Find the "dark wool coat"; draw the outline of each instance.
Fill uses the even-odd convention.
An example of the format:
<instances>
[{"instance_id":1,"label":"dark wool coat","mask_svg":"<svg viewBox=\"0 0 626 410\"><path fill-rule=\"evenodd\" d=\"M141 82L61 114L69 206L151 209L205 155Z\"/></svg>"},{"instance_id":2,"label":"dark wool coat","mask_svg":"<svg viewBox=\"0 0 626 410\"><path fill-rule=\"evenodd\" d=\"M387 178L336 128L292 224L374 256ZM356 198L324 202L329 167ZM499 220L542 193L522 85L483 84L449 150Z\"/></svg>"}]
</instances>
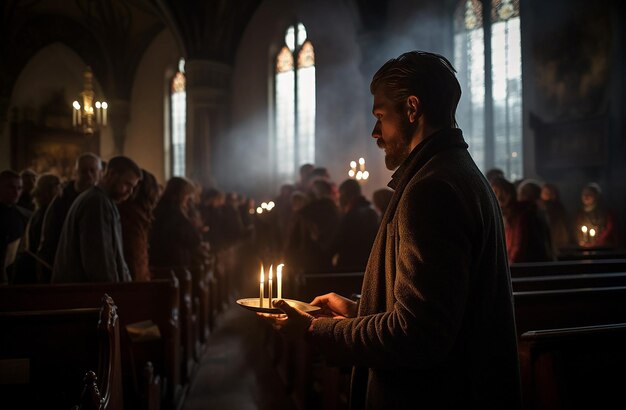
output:
<instances>
[{"instance_id":1,"label":"dark wool coat","mask_svg":"<svg viewBox=\"0 0 626 410\"><path fill-rule=\"evenodd\" d=\"M480 408L485 409L517 409L521 407L518 358L510 278L501 212L490 186L470 156L460 130L448 129L437 132L418 145L394 175L390 186L396 190L383 219L366 268L358 317L344 320L318 319L313 324L311 338L331 363L355 366L352 379L351 404L352 409Z\"/></svg>"}]
</instances>

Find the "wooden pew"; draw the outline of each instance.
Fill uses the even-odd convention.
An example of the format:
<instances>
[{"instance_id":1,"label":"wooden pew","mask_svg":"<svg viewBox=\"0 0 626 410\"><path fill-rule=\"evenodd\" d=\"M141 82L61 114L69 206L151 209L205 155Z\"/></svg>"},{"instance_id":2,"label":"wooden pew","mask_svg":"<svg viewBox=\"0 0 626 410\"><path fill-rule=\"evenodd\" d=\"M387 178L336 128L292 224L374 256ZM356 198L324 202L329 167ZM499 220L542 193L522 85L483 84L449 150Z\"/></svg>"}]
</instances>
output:
<instances>
[{"instance_id":1,"label":"wooden pew","mask_svg":"<svg viewBox=\"0 0 626 410\"><path fill-rule=\"evenodd\" d=\"M27 408L68 409L78 403L82 409L123 409L122 375L121 370L119 322L113 300L105 294L99 308L91 308L0 312L0 370L0 407L8 409ZM82 377L85 376L85 389L81 397Z\"/></svg>"},{"instance_id":2,"label":"wooden pew","mask_svg":"<svg viewBox=\"0 0 626 410\"><path fill-rule=\"evenodd\" d=\"M600 325L606 324L626 322L626 286L617 286L614 287L565 289L518 292L514 292L515 319L518 335L533 330Z\"/></svg>"},{"instance_id":3,"label":"wooden pew","mask_svg":"<svg viewBox=\"0 0 626 410\"><path fill-rule=\"evenodd\" d=\"M576 274L570 274L529 277L516 277L512 278L513 292L547 290L608 287L621 286L626 286L626 272L614 272L612 273Z\"/></svg>"},{"instance_id":4,"label":"wooden pew","mask_svg":"<svg viewBox=\"0 0 626 410\"><path fill-rule=\"evenodd\" d=\"M522 333L518 346L521 368L524 408L528 410L551 409L589 409L626 408L626 397L623 393L626 380L626 323L533 331Z\"/></svg>"},{"instance_id":5,"label":"wooden pew","mask_svg":"<svg viewBox=\"0 0 626 410\"><path fill-rule=\"evenodd\" d=\"M192 286L194 306L194 311L196 312L198 328L197 337L198 335L199 350L197 353L197 359L204 349L210 333L212 324L212 316L210 294L210 284L213 273L210 259L200 263L196 264L190 268L193 286Z\"/></svg>"},{"instance_id":6,"label":"wooden pew","mask_svg":"<svg viewBox=\"0 0 626 410\"><path fill-rule=\"evenodd\" d=\"M511 278L531 276L548 276L578 274L609 273L618 272L626 272L626 259L600 259L598 260L587 260L567 261L545 262L521 263L510 264Z\"/></svg>"},{"instance_id":7,"label":"wooden pew","mask_svg":"<svg viewBox=\"0 0 626 410\"><path fill-rule=\"evenodd\" d=\"M191 274L185 267L158 267L160 268L152 267L150 269L153 278L158 279L168 279L175 277L179 284L179 293L180 309L179 313L181 352L181 373L183 382L190 382L196 365L195 356L196 324L196 318L193 311L192 292L192 279Z\"/></svg>"},{"instance_id":8,"label":"wooden pew","mask_svg":"<svg viewBox=\"0 0 626 410\"><path fill-rule=\"evenodd\" d=\"M168 280L154 280L150 282L74 284L34 285L21 285L0 287L0 312L43 310L92 307L96 306L102 295L106 293L114 299L118 309L120 324L126 331L122 330L121 341L122 361L125 402L130 409L139 407L138 401L142 395L142 377L146 363L151 362L163 382L163 395L162 406L166 408L176 408L181 405L186 391L181 379L180 333L179 320L179 286L176 278ZM146 341L132 341L127 329L128 325L151 320L158 328L161 337Z\"/></svg>"}]
</instances>

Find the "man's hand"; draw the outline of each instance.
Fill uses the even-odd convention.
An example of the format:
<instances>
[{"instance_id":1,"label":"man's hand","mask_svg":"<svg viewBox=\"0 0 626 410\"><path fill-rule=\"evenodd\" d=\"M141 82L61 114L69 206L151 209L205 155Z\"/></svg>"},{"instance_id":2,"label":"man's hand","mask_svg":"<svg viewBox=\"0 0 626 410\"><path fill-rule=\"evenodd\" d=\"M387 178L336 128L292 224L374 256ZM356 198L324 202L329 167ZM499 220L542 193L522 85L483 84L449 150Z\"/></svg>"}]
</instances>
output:
<instances>
[{"instance_id":1,"label":"man's hand","mask_svg":"<svg viewBox=\"0 0 626 410\"><path fill-rule=\"evenodd\" d=\"M283 314L275 314L257 313L257 315L263 318L276 330L286 338L292 340L304 337L315 318L307 313L291 306L283 300L274 300L273 305L284 312Z\"/></svg>"},{"instance_id":2,"label":"man's hand","mask_svg":"<svg viewBox=\"0 0 626 410\"><path fill-rule=\"evenodd\" d=\"M335 293L329 293L324 295L318 296L310 303L312 305L321 307L321 312L317 315L332 317L337 319L352 318L357 316L357 306L356 302Z\"/></svg>"}]
</instances>

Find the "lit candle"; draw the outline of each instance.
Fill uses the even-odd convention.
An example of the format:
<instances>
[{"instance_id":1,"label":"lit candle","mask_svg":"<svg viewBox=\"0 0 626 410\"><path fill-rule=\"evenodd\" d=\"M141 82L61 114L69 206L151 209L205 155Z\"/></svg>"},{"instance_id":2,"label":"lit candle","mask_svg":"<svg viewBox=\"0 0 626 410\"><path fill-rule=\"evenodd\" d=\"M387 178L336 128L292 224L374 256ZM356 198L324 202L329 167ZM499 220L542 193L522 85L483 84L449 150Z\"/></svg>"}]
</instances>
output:
<instances>
[{"instance_id":1,"label":"lit candle","mask_svg":"<svg viewBox=\"0 0 626 410\"><path fill-rule=\"evenodd\" d=\"M259 307L263 307L264 301L264 273L263 266L261 266L260 281L260 292L259 303Z\"/></svg>"},{"instance_id":2,"label":"lit candle","mask_svg":"<svg viewBox=\"0 0 626 410\"><path fill-rule=\"evenodd\" d=\"M73 122L74 126L80 124L80 105L77 100L72 103L74 111L73 114Z\"/></svg>"},{"instance_id":3,"label":"lit candle","mask_svg":"<svg viewBox=\"0 0 626 410\"><path fill-rule=\"evenodd\" d=\"M107 125L107 113L108 105L106 102L102 102L101 107L102 105L102 125L105 126Z\"/></svg>"},{"instance_id":4,"label":"lit candle","mask_svg":"<svg viewBox=\"0 0 626 410\"><path fill-rule=\"evenodd\" d=\"M592 227L589 231L589 234L592 239L596 236L596 230L593 228Z\"/></svg>"},{"instance_id":5,"label":"lit candle","mask_svg":"<svg viewBox=\"0 0 626 410\"><path fill-rule=\"evenodd\" d=\"M273 265L270 265L269 276L269 306L271 309L272 305L272 287Z\"/></svg>"},{"instance_id":6,"label":"lit candle","mask_svg":"<svg viewBox=\"0 0 626 410\"><path fill-rule=\"evenodd\" d=\"M277 280L277 297L278 299L282 299L282 270L284 266L282 263L277 266L277 274L276 272Z\"/></svg>"},{"instance_id":7,"label":"lit candle","mask_svg":"<svg viewBox=\"0 0 626 410\"><path fill-rule=\"evenodd\" d=\"M95 105L96 111L96 121L99 125L102 121L101 114L102 114L101 105L100 101L96 101Z\"/></svg>"},{"instance_id":8,"label":"lit candle","mask_svg":"<svg viewBox=\"0 0 626 410\"><path fill-rule=\"evenodd\" d=\"M588 227L584 225L581 228L581 230L583 234L583 238L586 243L588 240Z\"/></svg>"}]
</instances>

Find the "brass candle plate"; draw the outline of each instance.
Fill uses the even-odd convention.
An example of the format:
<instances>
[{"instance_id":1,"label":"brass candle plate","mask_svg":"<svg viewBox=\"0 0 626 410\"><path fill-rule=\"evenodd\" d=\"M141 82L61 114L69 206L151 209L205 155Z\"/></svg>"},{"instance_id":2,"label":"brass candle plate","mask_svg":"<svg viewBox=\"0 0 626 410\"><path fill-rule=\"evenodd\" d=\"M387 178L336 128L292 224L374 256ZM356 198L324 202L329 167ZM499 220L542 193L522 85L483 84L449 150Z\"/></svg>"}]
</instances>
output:
<instances>
[{"instance_id":1,"label":"brass candle plate","mask_svg":"<svg viewBox=\"0 0 626 410\"><path fill-rule=\"evenodd\" d=\"M269 306L269 301L266 297L263 302L264 302L262 308L259 304L260 301L258 297L256 298L250 298L240 299L236 301L239 305L245 308L256 312L269 313L283 313L280 309ZM301 301L288 299L281 299L286 302L291 306L305 312L311 312L316 311L320 309L320 307L311 305L307 303Z\"/></svg>"}]
</instances>

